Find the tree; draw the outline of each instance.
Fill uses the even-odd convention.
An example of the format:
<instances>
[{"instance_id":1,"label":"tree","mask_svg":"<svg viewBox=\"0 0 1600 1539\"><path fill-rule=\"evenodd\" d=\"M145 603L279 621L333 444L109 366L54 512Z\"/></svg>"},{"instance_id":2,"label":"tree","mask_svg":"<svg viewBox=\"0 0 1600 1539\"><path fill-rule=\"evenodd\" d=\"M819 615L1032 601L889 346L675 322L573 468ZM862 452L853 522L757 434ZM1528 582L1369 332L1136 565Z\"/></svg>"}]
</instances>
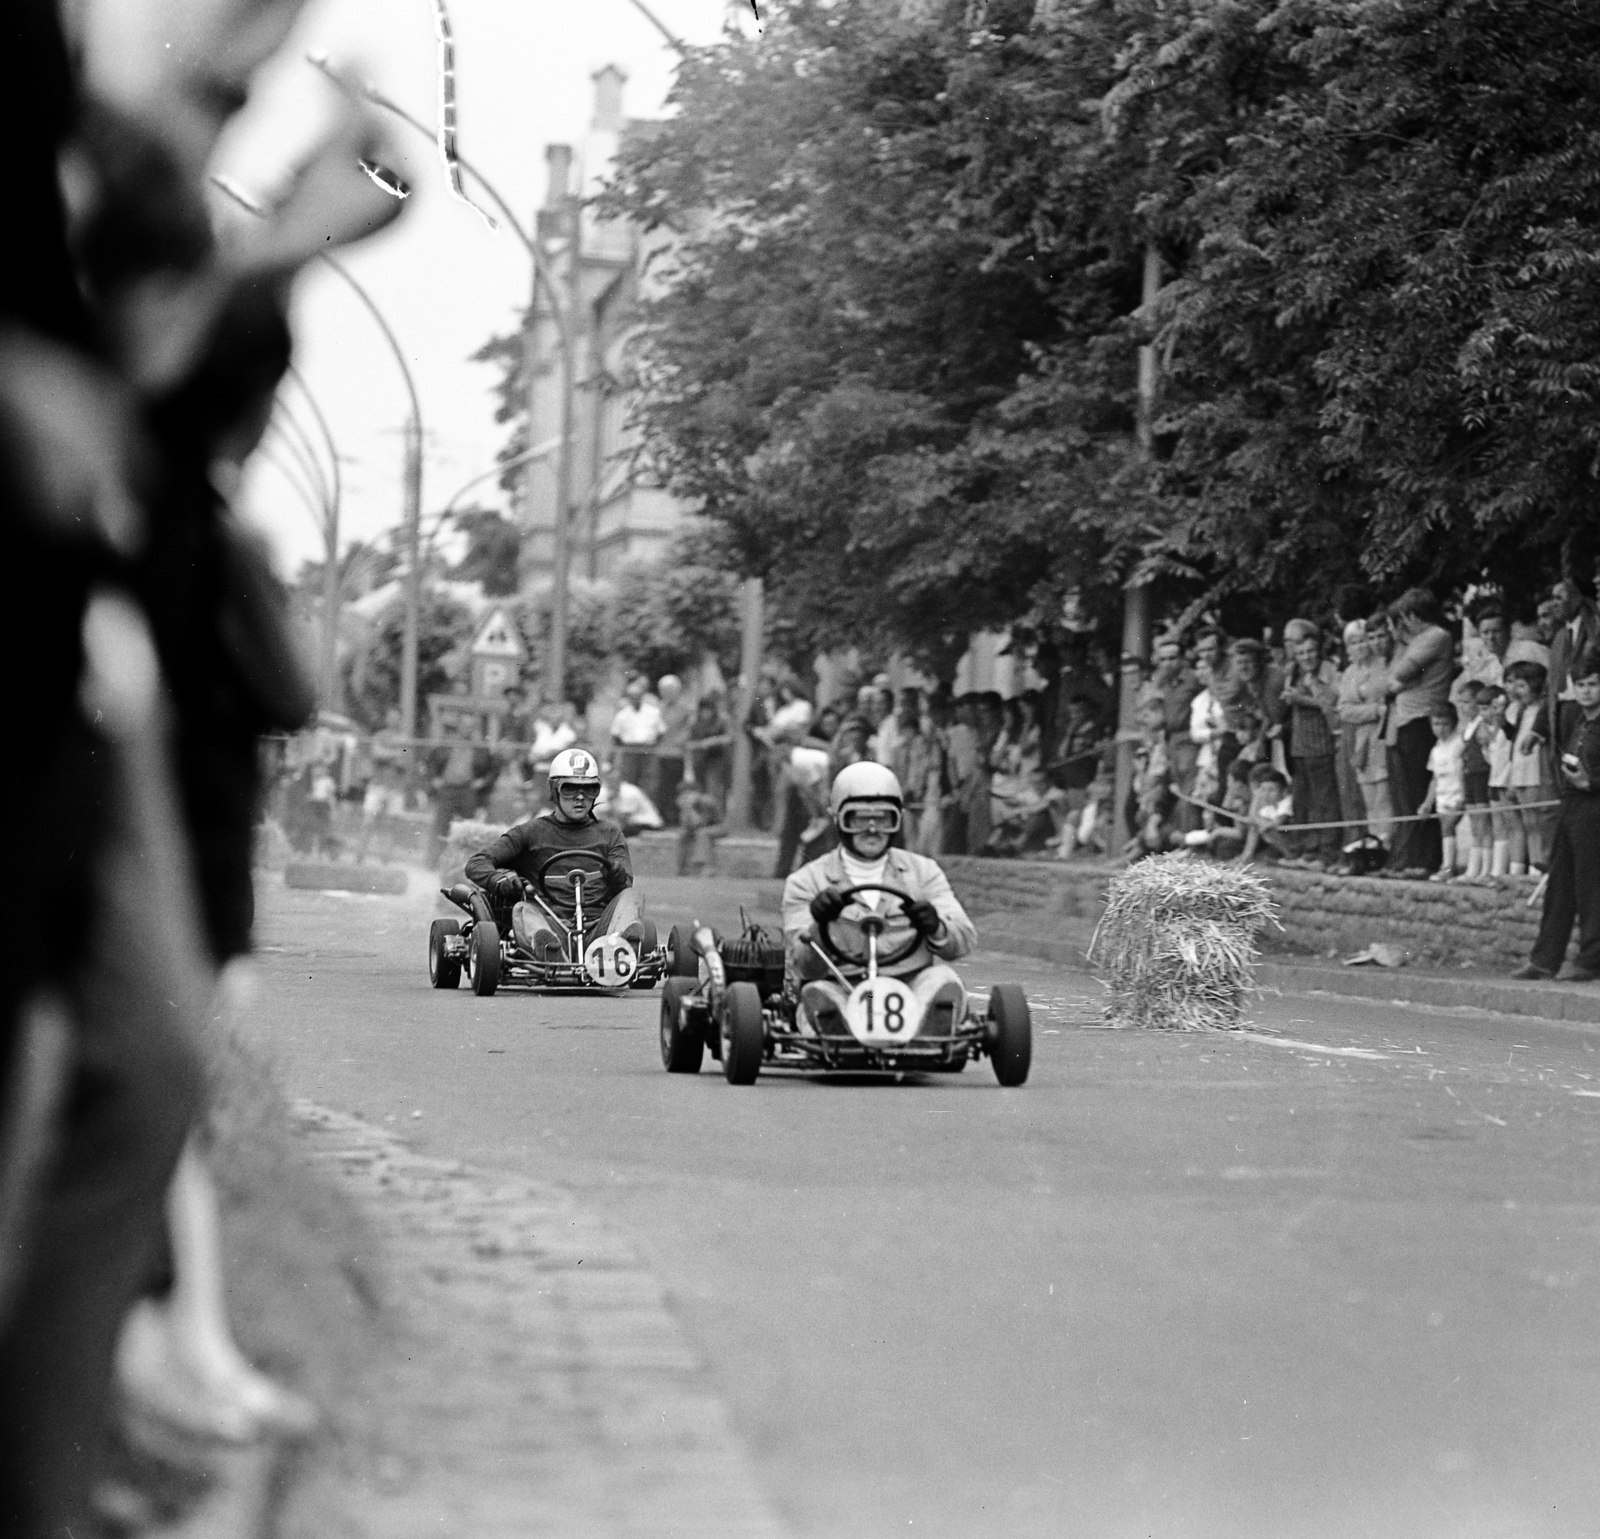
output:
<instances>
[{"instance_id":1,"label":"tree","mask_svg":"<svg viewBox=\"0 0 1600 1539\"><path fill-rule=\"evenodd\" d=\"M1164 298L1160 343L1170 362L1168 498L1185 515L1174 521L1173 548L1203 552L1241 581L1279 589L1337 579L1356 566L1391 586L1424 579L1446 590L1492 573L1515 586L1544 578L1591 528L1600 436L1600 307L1594 282L1600 247L1600 14L1575 0L1413 0L1386 6L1260 0L1232 6L1281 88L1231 141L1218 173L1194 184L1179 209L1194 231L1194 258ZM1143 58L1133 72L1152 104L1194 79L1198 55Z\"/></svg>"},{"instance_id":2,"label":"tree","mask_svg":"<svg viewBox=\"0 0 1600 1539\"><path fill-rule=\"evenodd\" d=\"M630 671L641 672L654 679L665 673L685 673L710 653L727 676L737 672L740 642L737 578L723 566L707 564L705 542L694 533L676 539L665 560L627 567L618 578L612 627L616 654Z\"/></svg>"},{"instance_id":3,"label":"tree","mask_svg":"<svg viewBox=\"0 0 1600 1539\"><path fill-rule=\"evenodd\" d=\"M455 580L480 582L486 597L512 596L518 589L518 560L522 536L517 526L496 510L469 508L451 515L455 526L467 538L467 549L449 573Z\"/></svg>"},{"instance_id":4,"label":"tree","mask_svg":"<svg viewBox=\"0 0 1600 1539\"><path fill-rule=\"evenodd\" d=\"M613 591L609 583L572 579L569 585L565 668L567 696L582 712L602 685L613 665ZM510 609L527 649L523 676L531 692L541 694L548 652L552 609L552 591L546 586L519 598Z\"/></svg>"},{"instance_id":5,"label":"tree","mask_svg":"<svg viewBox=\"0 0 1600 1539\"><path fill-rule=\"evenodd\" d=\"M400 706L401 661L405 626L403 601L397 597L377 617L369 644L363 652L351 658L345 682L345 695L351 714L369 730L376 731L384 726L389 711ZM428 694L447 692L453 681L446 664L450 654L470 640L475 621L467 607L436 591L424 591L419 612L418 643L418 699L425 704Z\"/></svg>"},{"instance_id":6,"label":"tree","mask_svg":"<svg viewBox=\"0 0 1600 1539\"><path fill-rule=\"evenodd\" d=\"M987 500L1000 459L972 470L950 459L973 434L981 440L1031 354L1058 329L1046 291L1024 257L998 249L981 228L951 215L951 196L969 153L951 99L952 59L964 44L949 23L929 26L864 0L794 0L770 12L764 37L691 52L679 70L673 118L625 148L607 211L675 232L637 356L641 422L655 470L676 492L702 505L740 571L766 577L778 623L813 648L892 641L926 657L959 654L970 631L1009 617L1036 577L1037 521L1027 518L1013 541L1008 507ZM948 544L943 521L930 551L918 516L936 505L961 511L979 549Z\"/></svg>"}]
</instances>

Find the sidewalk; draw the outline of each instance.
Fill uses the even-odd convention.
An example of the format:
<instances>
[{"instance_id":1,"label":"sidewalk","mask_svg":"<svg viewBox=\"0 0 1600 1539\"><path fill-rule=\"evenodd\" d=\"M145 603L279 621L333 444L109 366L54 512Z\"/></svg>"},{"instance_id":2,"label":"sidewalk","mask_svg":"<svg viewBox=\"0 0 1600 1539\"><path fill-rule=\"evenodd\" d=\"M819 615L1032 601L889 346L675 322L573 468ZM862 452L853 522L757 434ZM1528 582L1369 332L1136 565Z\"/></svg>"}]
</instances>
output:
<instances>
[{"instance_id":1,"label":"sidewalk","mask_svg":"<svg viewBox=\"0 0 1600 1539\"><path fill-rule=\"evenodd\" d=\"M1287 994L1328 993L1350 997L1449 1008L1468 1008L1588 1026L1600 1026L1600 984L1560 984L1548 981L1524 981L1416 968L1345 967L1319 958L1294 958L1271 954L1257 968L1260 986ZM975 917L982 948L1046 961L1087 972L1091 971L1086 956L1095 925L1078 917L1032 912L996 912Z\"/></svg>"}]
</instances>

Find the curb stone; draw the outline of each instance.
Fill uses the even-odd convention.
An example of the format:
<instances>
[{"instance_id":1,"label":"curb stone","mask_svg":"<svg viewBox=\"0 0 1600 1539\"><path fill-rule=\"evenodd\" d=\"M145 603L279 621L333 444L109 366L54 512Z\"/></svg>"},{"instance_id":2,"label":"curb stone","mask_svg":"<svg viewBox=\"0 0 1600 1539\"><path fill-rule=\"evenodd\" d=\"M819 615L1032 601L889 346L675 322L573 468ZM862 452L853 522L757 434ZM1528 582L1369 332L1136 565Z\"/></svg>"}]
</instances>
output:
<instances>
[{"instance_id":1,"label":"curb stone","mask_svg":"<svg viewBox=\"0 0 1600 1539\"><path fill-rule=\"evenodd\" d=\"M313 1159L328 1163L364 1210L384 1243L385 1305L394 1344L380 1375L384 1405L373 1477L350 1480L320 1461L285 1504L282 1539L323 1539L330 1532L367 1539L528 1539L538 1535L626 1539L678 1535L709 1539L781 1539L784 1531L756 1480L701 1357L673 1319L659 1284L624 1240L561 1188L416 1155L391 1133L355 1117L300 1101L292 1111Z\"/></svg>"}]
</instances>

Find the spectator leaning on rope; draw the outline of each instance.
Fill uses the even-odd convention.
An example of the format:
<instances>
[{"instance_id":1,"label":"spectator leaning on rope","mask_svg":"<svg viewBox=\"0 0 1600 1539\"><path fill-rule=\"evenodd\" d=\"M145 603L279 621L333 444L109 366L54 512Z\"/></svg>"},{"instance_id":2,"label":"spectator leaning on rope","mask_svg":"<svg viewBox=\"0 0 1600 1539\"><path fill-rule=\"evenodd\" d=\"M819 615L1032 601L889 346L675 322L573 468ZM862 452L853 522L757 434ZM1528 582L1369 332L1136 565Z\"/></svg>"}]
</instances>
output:
<instances>
[{"instance_id":1,"label":"spectator leaning on rope","mask_svg":"<svg viewBox=\"0 0 1600 1539\"><path fill-rule=\"evenodd\" d=\"M1309 621L1296 619L1284 628L1290 663L1277 703L1277 726L1287 729L1287 752L1291 766L1294 821L1337 825L1341 816L1335 761L1336 746L1335 729L1339 672L1332 660L1323 657L1321 631ZM1339 827L1333 825L1304 835L1304 858L1327 863L1337 860L1341 844Z\"/></svg>"},{"instance_id":2,"label":"spectator leaning on rope","mask_svg":"<svg viewBox=\"0 0 1600 1539\"><path fill-rule=\"evenodd\" d=\"M1437 707L1447 703L1454 670L1452 638L1442 626L1438 602L1429 590L1417 586L1404 592L1389 611L1399 649L1390 666L1386 692L1390 702L1385 737L1389 749L1390 789L1394 815L1403 820L1416 814L1429 790L1428 758L1435 744L1430 719ZM1398 823L1388 865L1389 871L1419 876L1433 873L1440 865L1442 850L1439 824L1432 820Z\"/></svg>"}]
</instances>

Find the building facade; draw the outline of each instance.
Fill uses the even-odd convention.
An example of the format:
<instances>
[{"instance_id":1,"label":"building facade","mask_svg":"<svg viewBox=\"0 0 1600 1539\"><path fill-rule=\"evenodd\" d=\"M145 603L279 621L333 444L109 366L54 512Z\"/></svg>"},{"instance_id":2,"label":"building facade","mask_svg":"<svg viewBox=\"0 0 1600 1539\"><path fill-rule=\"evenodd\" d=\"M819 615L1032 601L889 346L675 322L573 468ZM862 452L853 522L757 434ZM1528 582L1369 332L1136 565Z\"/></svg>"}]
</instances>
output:
<instances>
[{"instance_id":1,"label":"building facade","mask_svg":"<svg viewBox=\"0 0 1600 1539\"><path fill-rule=\"evenodd\" d=\"M547 146L547 191L538 216L539 240L562 292L577 295L571 325L574 352L569 527L571 574L592 579L610 577L626 564L659 558L686 516L685 505L642 475L632 463L634 436L627 423L631 401L626 387L625 351L634 329L650 246L629 222L600 219L591 208L574 206L598 193L609 175L624 137L649 127L623 118L624 71L610 64L594 74L594 119L579 146ZM555 563L563 394L560 318L541 287L529 335L531 464L516 505L523 536L519 578L525 590L548 580Z\"/></svg>"}]
</instances>

